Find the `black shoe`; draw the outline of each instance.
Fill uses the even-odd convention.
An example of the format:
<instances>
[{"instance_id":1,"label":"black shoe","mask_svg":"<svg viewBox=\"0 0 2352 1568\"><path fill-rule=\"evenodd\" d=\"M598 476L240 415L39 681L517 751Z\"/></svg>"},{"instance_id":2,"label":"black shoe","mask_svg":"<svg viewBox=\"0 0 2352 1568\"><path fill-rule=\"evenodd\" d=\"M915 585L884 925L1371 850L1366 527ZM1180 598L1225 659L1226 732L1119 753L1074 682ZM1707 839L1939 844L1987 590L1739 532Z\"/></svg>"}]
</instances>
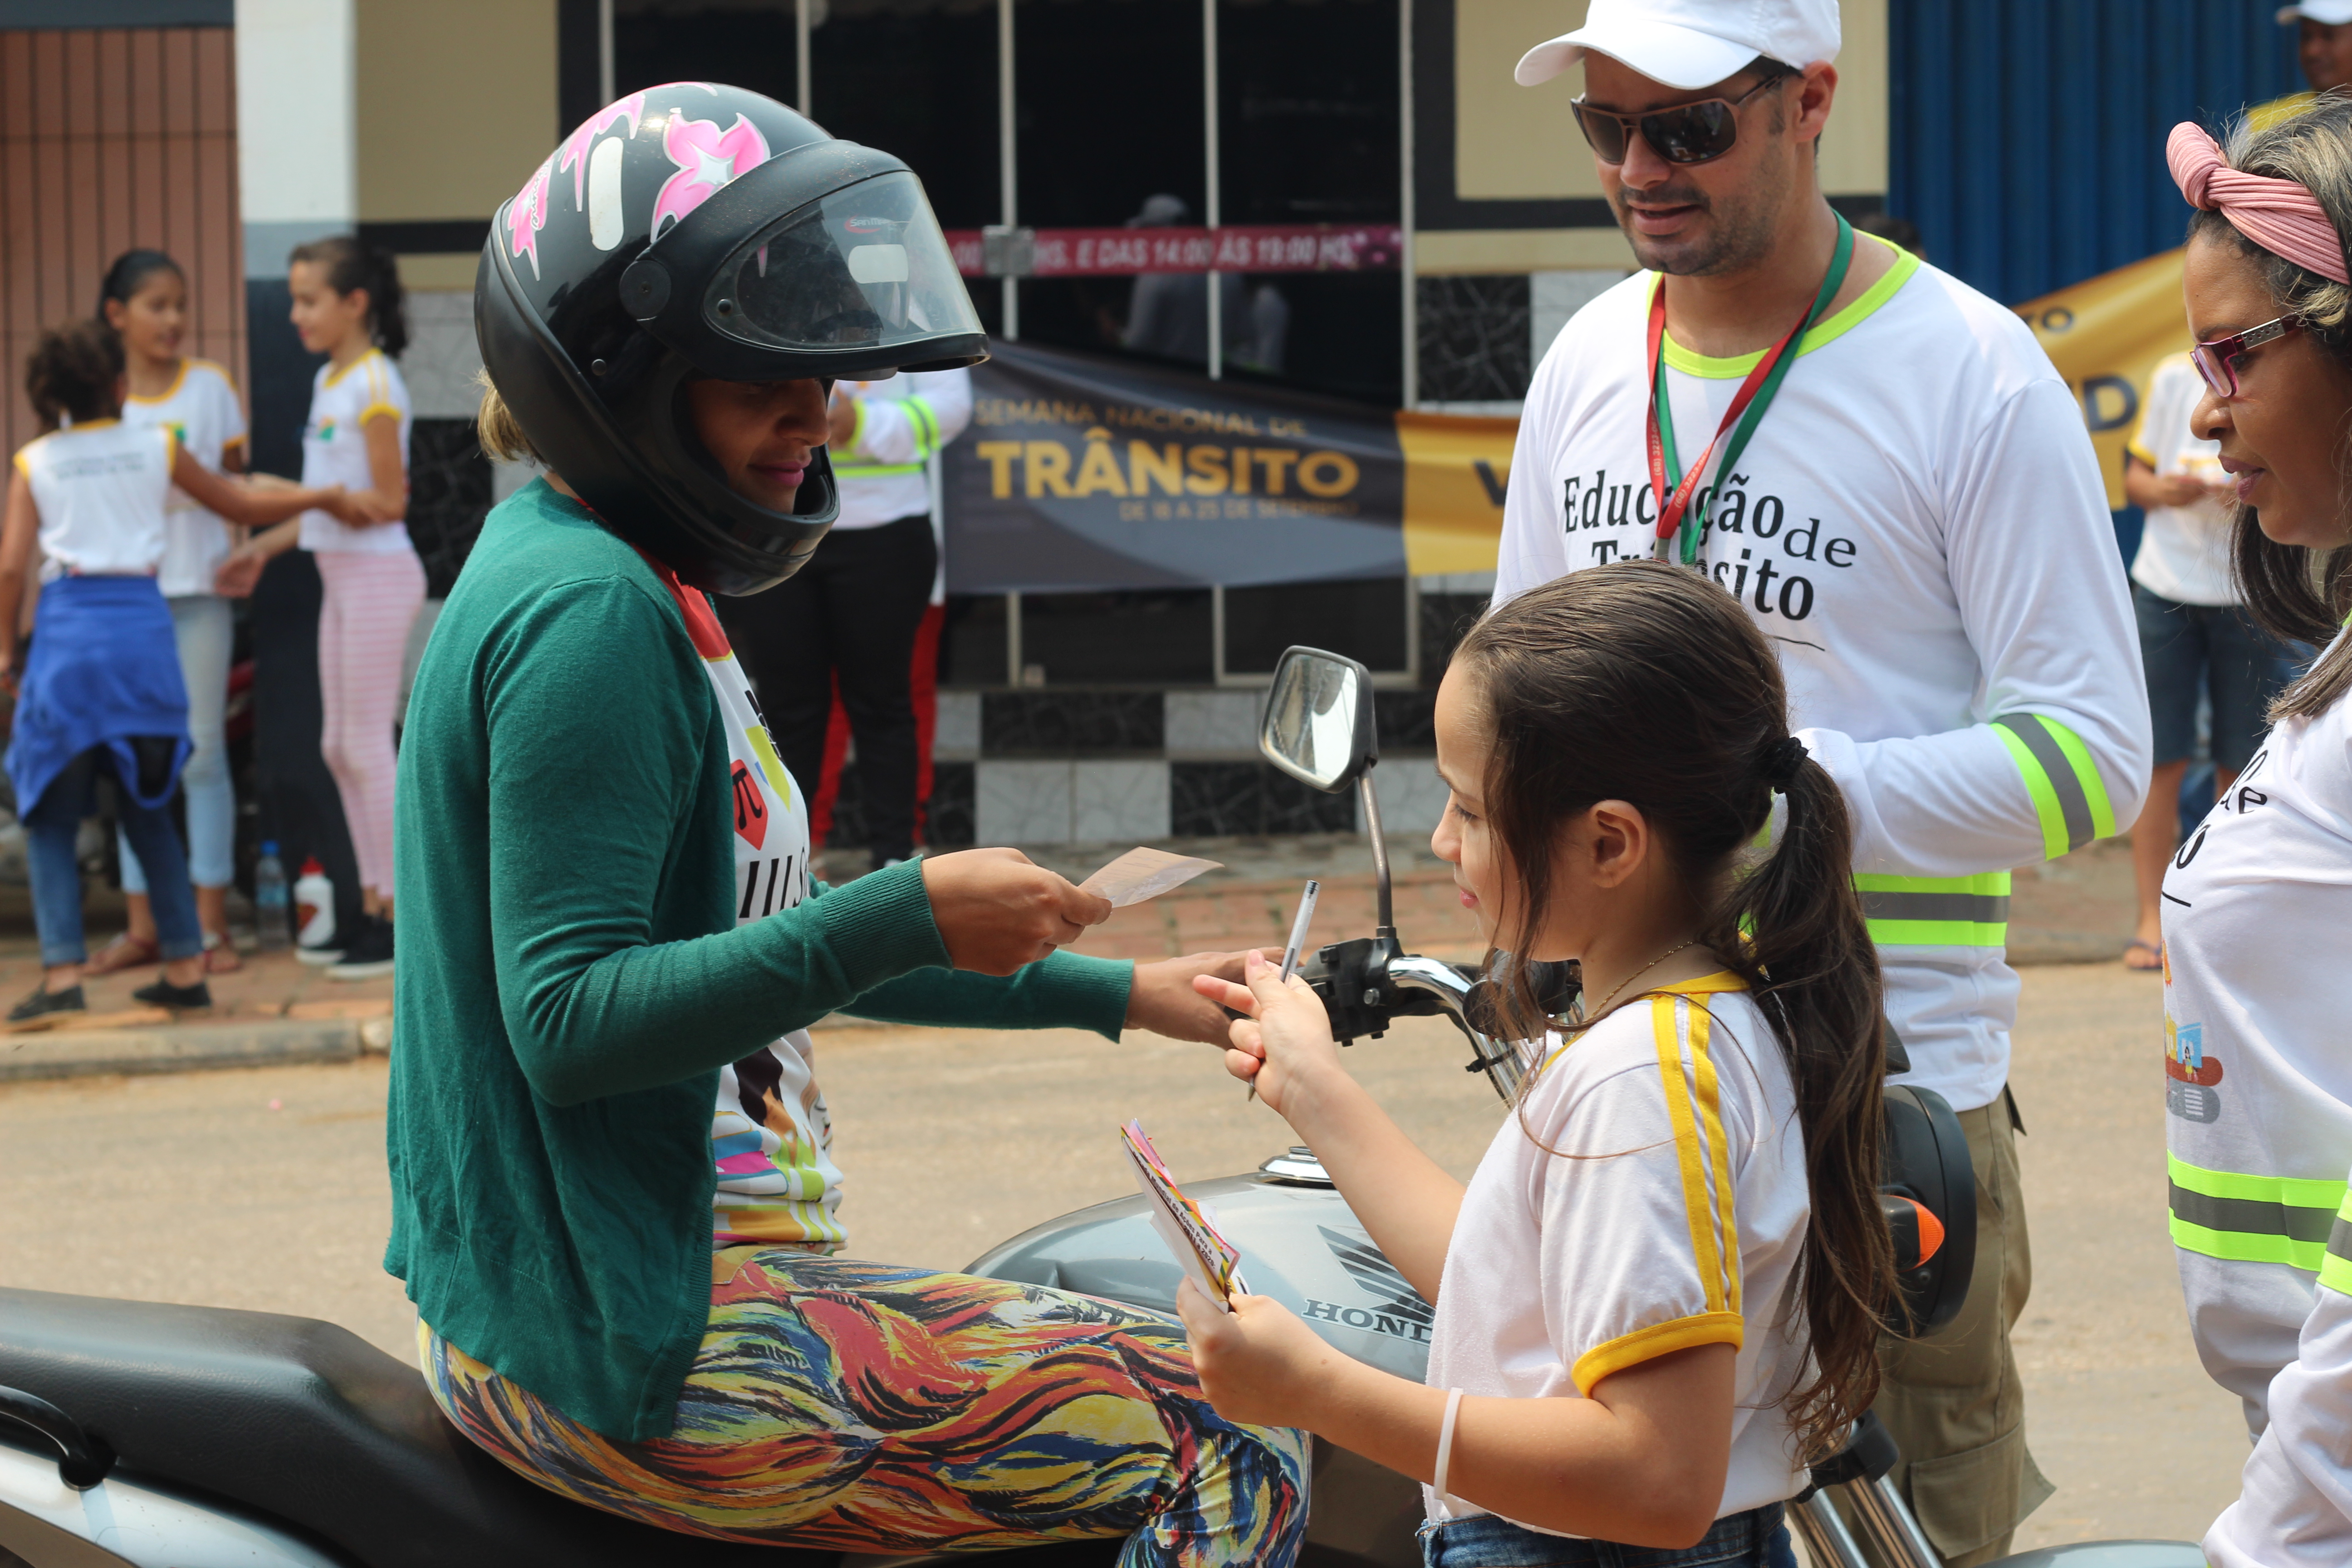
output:
<instances>
[{"instance_id":1,"label":"black shoe","mask_svg":"<svg viewBox=\"0 0 2352 1568\"><path fill-rule=\"evenodd\" d=\"M79 984L63 991L53 993L39 988L15 1005L6 1016L10 1024L27 1022L56 1014L86 1012L87 1008L83 987Z\"/></svg>"},{"instance_id":2,"label":"black shoe","mask_svg":"<svg viewBox=\"0 0 2352 1568\"><path fill-rule=\"evenodd\" d=\"M195 984L184 987L173 984L166 979L159 978L155 983L132 992L132 999L144 1005L165 1008L175 1012L208 1009L214 1005L206 982L201 978Z\"/></svg>"},{"instance_id":3,"label":"black shoe","mask_svg":"<svg viewBox=\"0 0 2352 1568\"><path fill-rule=\"evenodd\" d=\"M342 960L327 969L328 978L338 981L357 981L389 974L394 971L394 922L380 916L369 917L345 949Z\"/></svg>"}]
</instances>

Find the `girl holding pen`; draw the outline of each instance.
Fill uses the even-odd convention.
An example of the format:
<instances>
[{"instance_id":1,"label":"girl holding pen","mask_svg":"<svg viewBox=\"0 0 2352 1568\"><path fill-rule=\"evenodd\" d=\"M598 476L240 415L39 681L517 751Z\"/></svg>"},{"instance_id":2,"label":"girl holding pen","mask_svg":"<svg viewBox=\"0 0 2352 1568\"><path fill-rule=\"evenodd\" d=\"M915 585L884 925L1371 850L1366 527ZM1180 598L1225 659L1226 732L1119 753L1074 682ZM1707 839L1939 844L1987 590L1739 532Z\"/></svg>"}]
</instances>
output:
<instances>
[{"instance_id":1,"label":"girl holding pen","mask_svg":"<svg viewBox=\"0 0 2352 1568\"><path fill-rule=\"evenodd\" d=\"M1876 1209L1883 1065L1877 967L1847 868L1848 822L1837 785L1790 734L1776 656L1734 600L1686 571L1646 561L1575 574L1511 600L1472 629L1437 696L1438 768L1452 795L1433 842L1496 948L1533 960L1580 959L1588 1005L1559 1030L1466 1188L1422 1154L1346 1074L1314 992L1253 954L1245 986L1203 976L1195 988L1239 1011L1227 1060L1310 1144L1383 1253L1436 1309L1425 1387L1347 1359L1273 1300L1237 1294L1228 1316L1187 1281L1179 1300L1205 1392L1230 1420L1302 1426L1429 1484L1425 1552L1433 1567L1630 1562L1628 1548L1696 1549L1675 1560L1759 1566L1791 1562L1781 1507L1875 1394L1877 1309L1893 1279L1887 1231ZM1547 1037L1525 971L1503 966L1507 1038ZM1775 795L1787 802L1776 845L1752 866L1742 859L1772 816Z\"/></svg>"}]
</instances>

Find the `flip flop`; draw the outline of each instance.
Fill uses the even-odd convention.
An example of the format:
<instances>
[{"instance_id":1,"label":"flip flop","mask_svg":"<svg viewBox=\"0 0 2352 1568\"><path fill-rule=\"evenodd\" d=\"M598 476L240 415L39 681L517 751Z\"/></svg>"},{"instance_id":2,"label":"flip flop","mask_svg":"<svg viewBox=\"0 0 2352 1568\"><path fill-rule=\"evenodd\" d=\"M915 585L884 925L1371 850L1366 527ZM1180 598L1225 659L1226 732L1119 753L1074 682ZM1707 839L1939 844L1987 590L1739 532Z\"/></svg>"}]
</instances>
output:
<instances>
[{"instance_id":1,"label":"flip flop","mask_svg":"<svg viewBox=\"0 0 2352 1568\"><path fill-rule=\"evenodd\" d=\"M2126 942L2123 962L2126 968L2137 973L2162 973L2164 966L2164 952L2161 945L2135 938ZM2147 952L2155 961L2147 963L2134 963L2130 956L2135 950Z\"/></svg>"}]
</instances>

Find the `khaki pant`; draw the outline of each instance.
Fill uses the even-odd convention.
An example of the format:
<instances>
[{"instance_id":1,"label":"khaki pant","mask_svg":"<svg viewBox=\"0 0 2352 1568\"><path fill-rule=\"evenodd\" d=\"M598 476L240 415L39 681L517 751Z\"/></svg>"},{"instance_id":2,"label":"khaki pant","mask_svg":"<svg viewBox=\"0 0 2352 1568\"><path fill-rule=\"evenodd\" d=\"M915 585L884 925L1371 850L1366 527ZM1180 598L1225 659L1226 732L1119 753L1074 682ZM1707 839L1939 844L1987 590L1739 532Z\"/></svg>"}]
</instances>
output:
<instances>
[{"instance_id":1,"label":"khaki pant","mask_svg":"<svg viewBox=\"0 0 2352 1568\"><path fill-rule=\"evenodd\" d=\"M1925 1342L1881 1341L1885 1383L1875 1406L1904 1456L1892 1475L1947 1568L1974 1568L2008 1553L2014 1527L2053 1492L2026 1448L2021 1381L2011 1349L2010 1331L2022 1311L2031 1289L2030 1247L2016 1152L2014 1103L2006 1091L1986 1107L1959 1113L1977 1181L1977 1254L1966 1304L1955 1322Z\"/></svg>"}]
</instances>

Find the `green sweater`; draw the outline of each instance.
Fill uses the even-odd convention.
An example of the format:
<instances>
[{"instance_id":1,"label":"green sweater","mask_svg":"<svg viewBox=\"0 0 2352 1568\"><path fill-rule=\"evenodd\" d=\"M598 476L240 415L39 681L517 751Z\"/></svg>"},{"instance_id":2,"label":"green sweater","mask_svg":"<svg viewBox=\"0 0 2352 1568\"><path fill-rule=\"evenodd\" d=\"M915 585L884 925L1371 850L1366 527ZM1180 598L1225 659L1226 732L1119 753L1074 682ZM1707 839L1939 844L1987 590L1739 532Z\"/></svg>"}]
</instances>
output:
<instances>
[{"instance_id":1,"label":"green sweater","mask_svg":"<svg viewBox=\"0 0 2352 1568\"><path fill-rule=\"evenodd\" d=\"M1061 953L1006 981L952 972L915 862L877 873L739 929L734 904L729 755L718 705L675 600L642 557L542 480L493 510L429 641L406 716L396 797L396 886L401 931L387 1131L394 1215L386 1260L427 1323L468 1353L582 1424L624 1441L665 1436L708 1320L715 1168L709 1138L719 1068L835 1010L899 1022L1093 1029L1116 1039L1124 1019L1132 966Z\"/></svg>"}]
</instances>

